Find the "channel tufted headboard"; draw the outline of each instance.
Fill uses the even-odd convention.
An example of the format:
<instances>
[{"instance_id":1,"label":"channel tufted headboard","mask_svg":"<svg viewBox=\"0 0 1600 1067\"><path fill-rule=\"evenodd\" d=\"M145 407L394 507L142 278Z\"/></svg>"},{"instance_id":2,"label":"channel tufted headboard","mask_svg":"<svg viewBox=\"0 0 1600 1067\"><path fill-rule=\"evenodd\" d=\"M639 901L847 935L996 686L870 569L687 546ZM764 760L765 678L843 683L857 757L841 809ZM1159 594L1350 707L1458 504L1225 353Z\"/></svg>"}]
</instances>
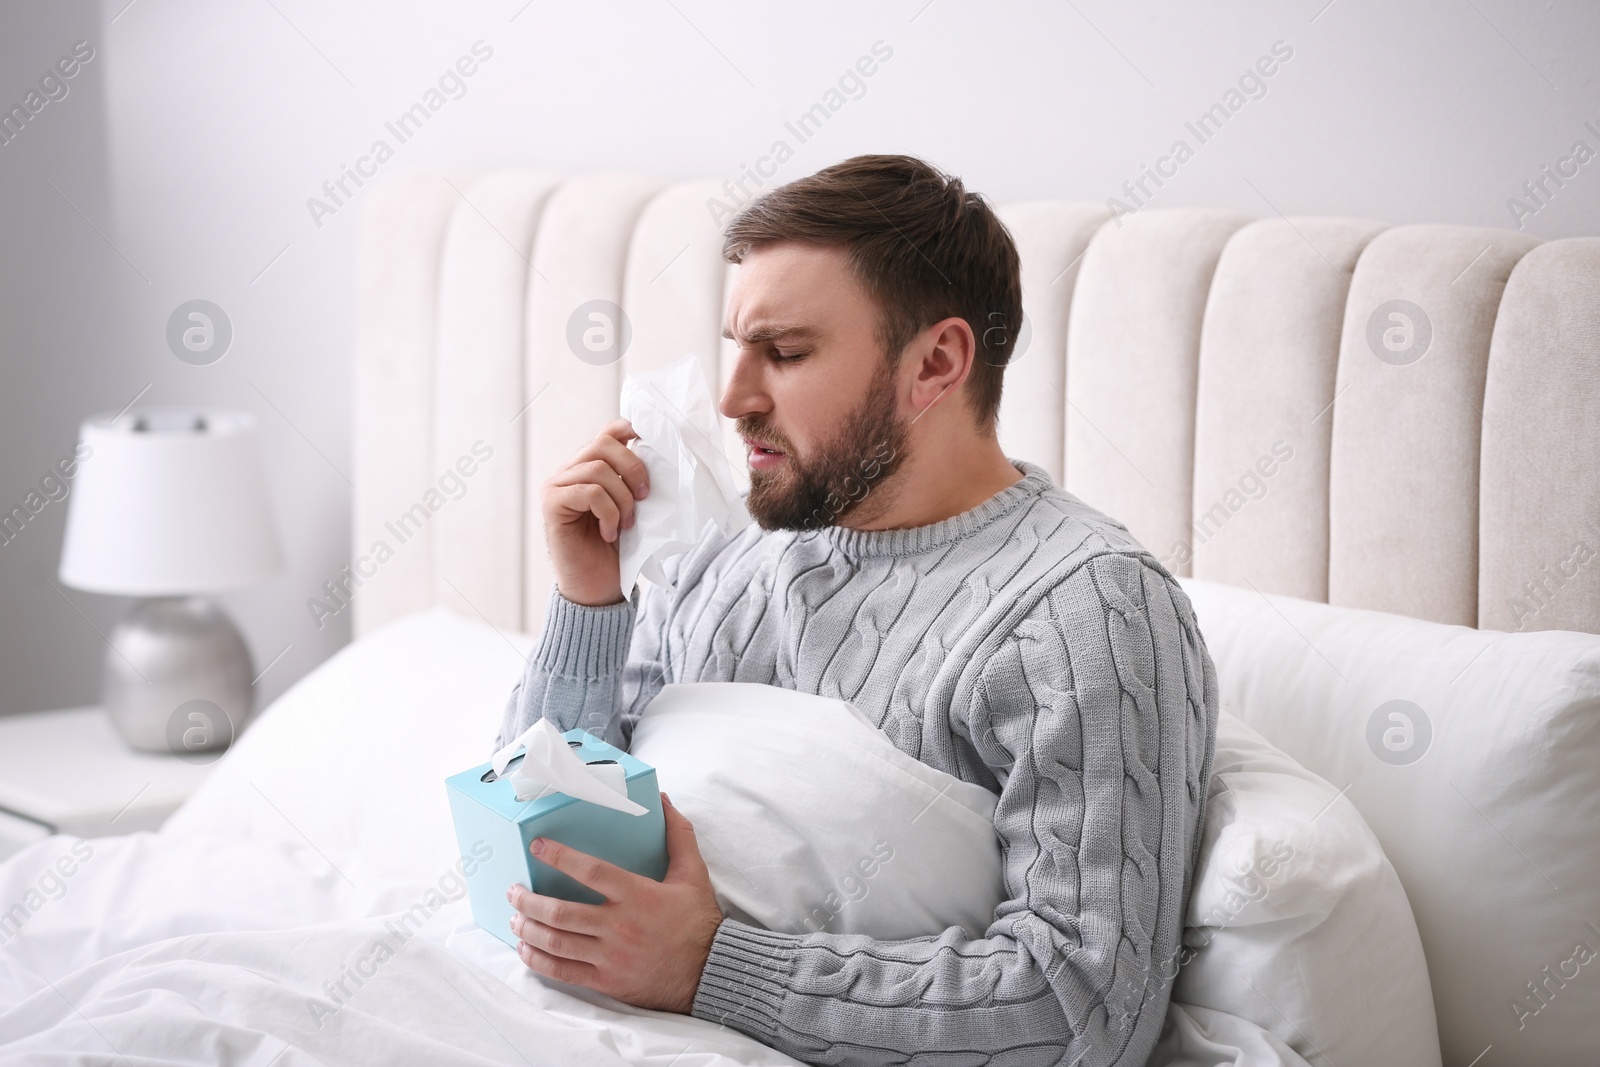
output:
<instances>
[{"instance_id":1,"label":"channel tufted headboard","mask_svg":"<svg viewBox=\"0 0 1600 1067\"><path fill-rule=\"evenodd\" d=\"M1337 218L1261 218L1204 209L1148 210L1111 220L1099 204L1045 201L1003 207L1023 261L1027 327L1006 380L999 435L1008 454L1041 463L1069 490L1122 521L1172 572L1321 601L1491 629L1600 629L1600 237L1544 241L1508 231ZM729 361L719 319L730 269L720 258L719 186L620 174L574 176L501 171L405 174L370 192L362 227L355 392L354 625L357 636L403 614L441 603L499 626L538 632L551 581L539 514L540 483L617 413L621 377L695 352L718 384ZM743 459L729 433L729 457L742 472Z\"/></svg>"}]
</instances>

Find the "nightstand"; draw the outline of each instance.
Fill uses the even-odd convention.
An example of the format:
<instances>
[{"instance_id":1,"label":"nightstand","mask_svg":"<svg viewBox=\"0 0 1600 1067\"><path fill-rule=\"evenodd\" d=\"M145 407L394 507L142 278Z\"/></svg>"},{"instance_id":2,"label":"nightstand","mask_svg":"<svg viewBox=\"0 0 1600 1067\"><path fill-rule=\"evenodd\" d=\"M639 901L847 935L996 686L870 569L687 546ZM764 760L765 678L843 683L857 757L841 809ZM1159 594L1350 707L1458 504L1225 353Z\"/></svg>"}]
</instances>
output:
<instances>
[{"instance_id":1,"label":"nightstand","mask_svg":"<svg viewBox=\"0 0 1600 1067\"><path fill-rule=\"evenodd\" d=\"M140 752L127 747L99 706L0 716L0 859L54 832L90 838L157 828L194 791L223 752L205 753L206 763L188 762L169 754Z\"/></svg>"}]
</instances>

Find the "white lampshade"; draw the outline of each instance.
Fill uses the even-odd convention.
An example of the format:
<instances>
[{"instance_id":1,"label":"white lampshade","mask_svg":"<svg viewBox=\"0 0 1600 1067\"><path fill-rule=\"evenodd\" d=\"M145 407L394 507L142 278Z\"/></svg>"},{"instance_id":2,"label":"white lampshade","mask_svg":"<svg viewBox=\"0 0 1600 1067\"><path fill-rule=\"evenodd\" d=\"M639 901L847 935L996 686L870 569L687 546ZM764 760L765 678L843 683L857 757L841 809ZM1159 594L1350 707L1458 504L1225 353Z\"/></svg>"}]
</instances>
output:
<instances>
[{"instance_id":1,"label":"white lampshade","mask_svg":"<svg viewBox=\"0 0 1600 1067\"><path fill-rule=\"evenodd\" d=\"M85 591L138 596L174 596L210 593L252 584L280 570L282 558L251 414L226 410L161 408L92 416L81 425L78 470L72 485L60 570L62 582Z\"/></svg>"}]
</instances>

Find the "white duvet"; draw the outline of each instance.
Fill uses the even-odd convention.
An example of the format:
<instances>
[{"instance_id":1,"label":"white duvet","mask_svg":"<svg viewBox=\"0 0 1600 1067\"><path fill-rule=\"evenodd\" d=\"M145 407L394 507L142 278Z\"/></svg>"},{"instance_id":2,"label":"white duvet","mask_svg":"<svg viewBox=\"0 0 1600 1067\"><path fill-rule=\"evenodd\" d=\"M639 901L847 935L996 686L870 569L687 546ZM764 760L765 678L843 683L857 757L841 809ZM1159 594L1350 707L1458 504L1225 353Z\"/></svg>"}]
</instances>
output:
<instances>
[{"instance_id":1,"label":"white duvet","mask_svg":"<svg viewBox=\"0 0 1600 1067\"><path fill-rule=\"evenodd\" d=\"M472 925L463 892L442 778L485 759L505 697L521 670L529 640L435 611L405 619L343 651L290 692L244 734L204 785L161 831L97 840L51 837L0 865L0 901L13 923L0 928L0 1064L631 1064L671 1066L796 1063L736 1031L681 1015L648 1011L533 976L507 946ZM1174 1005L1155 1064L1298 1066L1305 1062L1269 1032L1223 1012Z\"/></svg>"},{"instance_id":2,"label":"white duvet","mask_svg":"<svg viewBox=\"0 0 1600 1067\"><path fill-rule=\"evenodd\" d=\"M789 1064L795 1062L741 1035L689 1017L637 1010L585 991L564 989L534 978L507 947L471 925L463 902L448 903L417 932L397 931L392 918L345 920L275 929L198 933L164 938L93 961L54 978L6 962L13 1006L0 1017L0 1062L19 1063L305 1064Z\"/></svg>"},{"instance_id":3,"label":"white duvet","mask_svg":"<svg viewBox=\"0 0 1600 1067\"><path fill-rule=\"evenodd\" d=\"M0 864L0 903L21 903L25 919L0 928L0 1064L525 1064L752 1065L796 1062L734 1031L685 1016L633 1008L588 990L548 982L530 973L510 949L472 924L462 892L442 778L486 758L504 700L520 671L529 640L434 613L418 616L348 648L284 697L246 733L205 784L160 832L89 840L55 836Z\"/></svg>"}]
</instances>

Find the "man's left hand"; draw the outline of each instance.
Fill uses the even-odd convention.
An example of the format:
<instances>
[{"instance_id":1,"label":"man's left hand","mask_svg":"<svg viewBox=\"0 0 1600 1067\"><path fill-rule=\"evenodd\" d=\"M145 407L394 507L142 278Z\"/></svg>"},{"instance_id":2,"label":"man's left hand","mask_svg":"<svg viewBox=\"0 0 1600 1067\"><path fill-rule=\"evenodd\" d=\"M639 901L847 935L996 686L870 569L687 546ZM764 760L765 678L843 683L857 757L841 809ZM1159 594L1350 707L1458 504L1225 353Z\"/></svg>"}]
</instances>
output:
<instances>
[{"instance_id":1,"label":"man's left hand","mask_svg":"<svg viewBox=\"0 0 1600 1067\"><path fill-rule=\"evenodd\" d=\"M516 912L510 923L519 940L518 953L529 969L561 982L586 986L635 1006L688 1014L717 929L723 918L690 821L662 794L669 865L664 881L657 882L546 838L535 839L531 847L536 858L601 894L606 900L600 904L577 903L535 893L520 885L513 885L507 895Z\"/></svg>"}]
</instances>

